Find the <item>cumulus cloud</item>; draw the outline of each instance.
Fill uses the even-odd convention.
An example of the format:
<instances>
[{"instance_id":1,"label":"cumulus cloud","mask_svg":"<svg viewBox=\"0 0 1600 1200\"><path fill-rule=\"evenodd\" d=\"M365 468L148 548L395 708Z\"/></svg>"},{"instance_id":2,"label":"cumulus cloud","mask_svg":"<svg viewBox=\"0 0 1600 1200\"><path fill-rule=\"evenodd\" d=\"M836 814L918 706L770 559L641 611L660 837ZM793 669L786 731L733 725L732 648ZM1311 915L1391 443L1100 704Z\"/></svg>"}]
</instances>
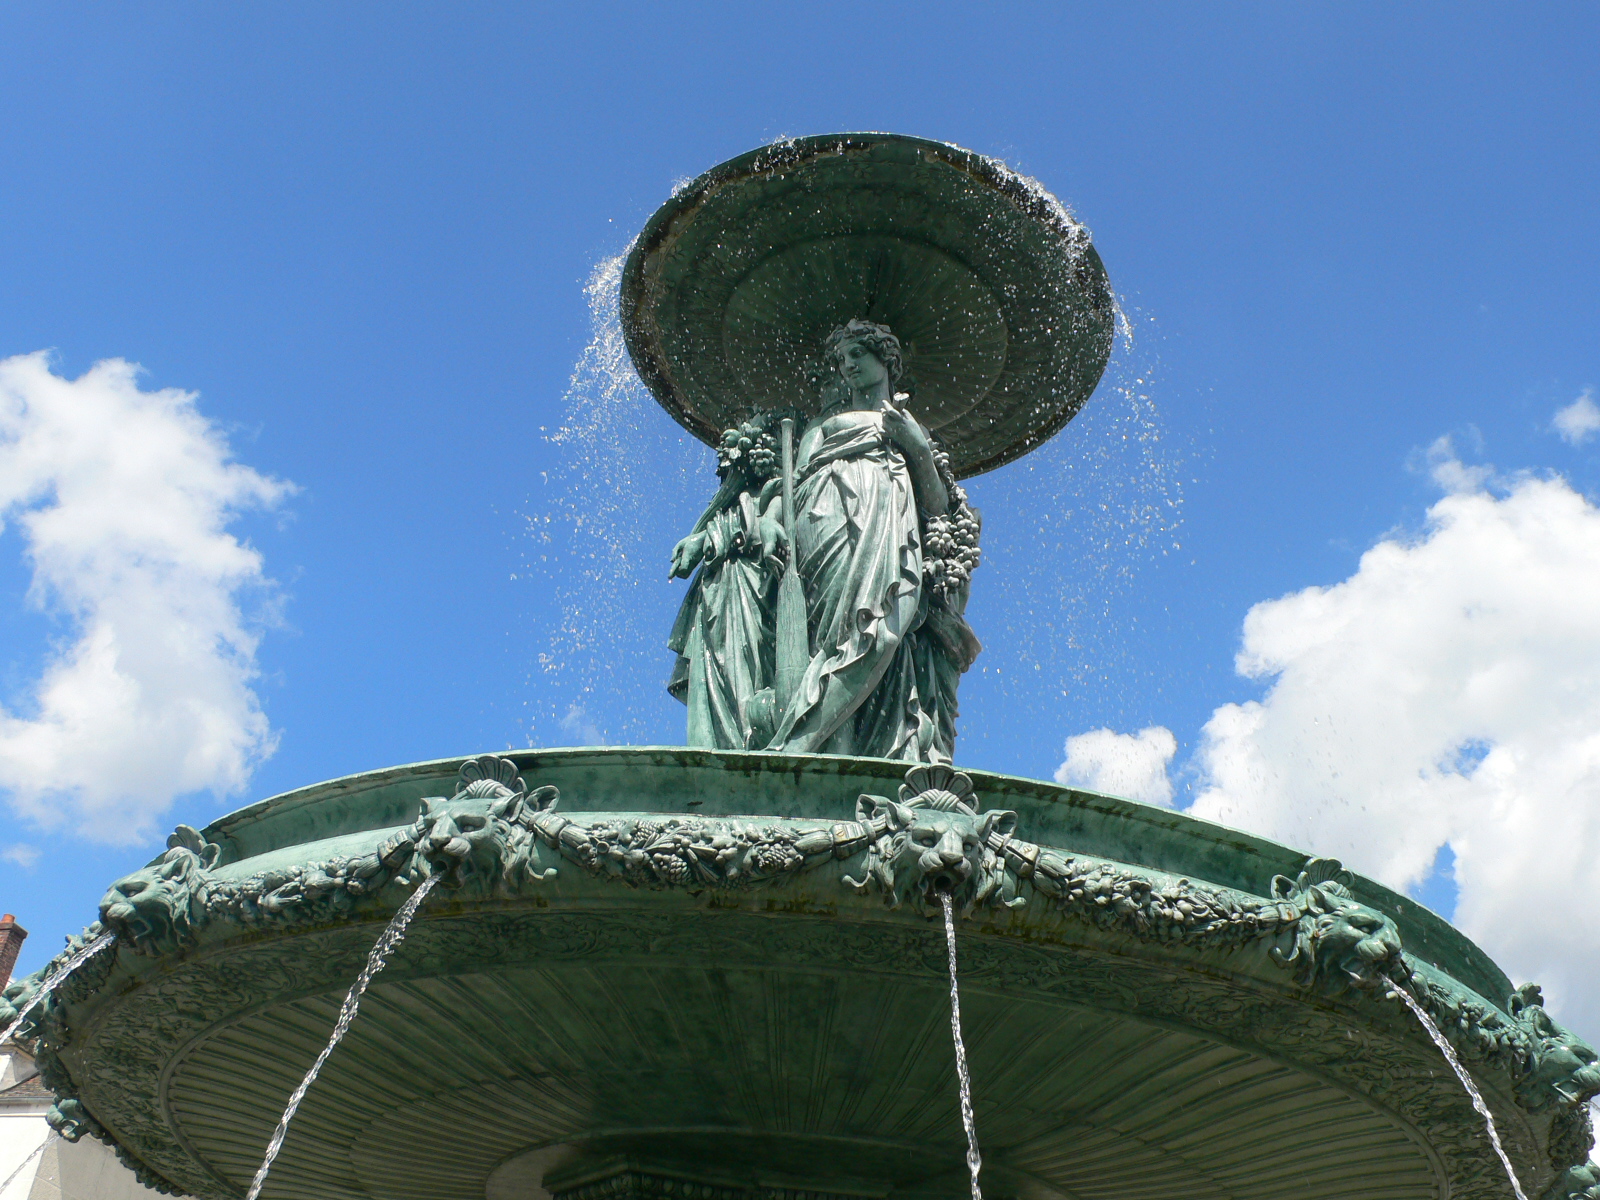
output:
<instances>
[{"instance_id":1,"label":"cumulus cloud","mask_svg":"<svg viewBox=\"0 0 1600 1200\"><path fill-rule=\"evenodd\" d=\"M1586 388L1573 402L1557 411L1552 421L1552 427L1562 439L1575 446L1582 444L1600 430L1600 407L1594 402L1592 389Z\"/></svg>"},{"instance_id":2,"label":"cumulus cloud","mask_svg":"<svg viewBox=\"0 0 1600 1200\"><path fill-rule=\"evenodd\" d=\"M1433 448L1433 478L1446 490L1417 536L1388 538L1365 553L1354 575L1333 587L1314 587L1254 606L1246 618L1236 669L1270 685L1262 700L1219 707L1205 727L1195 761L1201 783L1193 812L1320 853L1331 854L1397 888L1413 887L1429 875L1440 847L1453 849L1459 897L1455 922L1517 978L1540 980L1570 1021L1600 1031L1600 911L1592 885L1600 850L1600 511L1561 478L1524 476L1497 481L1459 463L1442 441Z\"/></svg>"},{"instance_id":3,"label":"cumulus cloud","mask_svg":"<svg viewBox=\"0 0 1600 1200\"><path fill-rule=\"evenodd\" d=\"M1175 735L1163 726L1147 727L1136 734L1122 734L1104 728L1069 737L1065 744L1065 758L1055 773L1056 780L1065 785L1160 805L1171 805L1173 798L1173 788L1167 769L1177 750Z\"/></svg>"},{"instance_id":4,"label":"cumulus cloud","mask_svg":"<svg viewBox=\"0 0 1600 1200\"><path fill-rule=\"evenodd\" d=\"M201 790L226 795L243 789L256 763L273 751L275 738L252 690L258 637L241 606L248 595L270 589L259 553L226 530L239 512L275 505L293 489L233 460L225 436L196 410L194 394L174 390L140 391L134 364L108 359L72 381L53 373L43 353L0 360L0 520L11 524L33 573L29 601L64 623L69 635L52 647L38 679L13 710L0 707L0 786L20 814L42 826L69 824L96 841L126 841L144 836L176 796Z\"/></svg>"}]
</instances>

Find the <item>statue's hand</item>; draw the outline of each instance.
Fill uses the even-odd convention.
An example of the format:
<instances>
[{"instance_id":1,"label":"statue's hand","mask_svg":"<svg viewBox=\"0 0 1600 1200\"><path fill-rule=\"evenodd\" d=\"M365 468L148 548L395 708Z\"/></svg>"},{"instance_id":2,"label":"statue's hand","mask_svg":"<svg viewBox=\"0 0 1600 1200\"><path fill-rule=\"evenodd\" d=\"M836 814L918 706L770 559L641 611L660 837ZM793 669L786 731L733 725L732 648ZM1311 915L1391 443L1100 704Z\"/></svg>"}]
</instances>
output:
<instances>
[{"instance_id":1,"label":"statue's hand","mask_svg":"<svg viewBox=\"0 0 1600 1200\"><path fill-rule=\"evenodd\" d=\"M705 534L702 532L689 535L677 543L673 551L669 578L686 577L693 573L703 557L705 540Z\"/></svg>"},{"instance_id":2,"label":"statue's hand","mask_svg":"<svg viewBox=\"0 0 1600 1200\"><path fill-rule=\"evenodd\" d=\"M903 451L914 455L930 449L927 437L919 423L905 411L891 404L885 408L883 415L883 427L886 437Z\"/></svg>"},{"instance_id":3,"label":"statue's hand","mask_svg":"<svg viewBox=\"0 0 1600 1200\"><path fill-rule=\"evenodd\" d=\"M776 505L760 517L758 527L763 557L775 557L788 540L786 531L776 512Z\"/></svg>"}]
</instances>

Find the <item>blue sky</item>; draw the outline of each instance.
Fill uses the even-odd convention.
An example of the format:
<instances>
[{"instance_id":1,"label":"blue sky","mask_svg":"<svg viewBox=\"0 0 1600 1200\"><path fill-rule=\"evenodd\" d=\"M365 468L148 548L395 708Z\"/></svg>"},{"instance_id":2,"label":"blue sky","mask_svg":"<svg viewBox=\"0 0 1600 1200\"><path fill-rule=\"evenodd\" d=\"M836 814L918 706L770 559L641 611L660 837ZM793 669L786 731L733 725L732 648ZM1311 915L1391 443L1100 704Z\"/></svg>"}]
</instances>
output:
<instances>
[{"instance_id":1,"label":"blue sky","mask_svg":"<svg viewBox=\"0 0 1600 1200\"><path fill-rule=\"evenodd\" d=\"M0 864L0 904L33 932L20 966L31 970L88 919L106 882L154 854L164 831L315 780L406 761L515 745L679 739L683 713L658 686L670 663L661 644L683 586L666 582L666 554L711 489L711 461L659 413L574 368L595 334L584 286L683 178L780 135L880 128L953 141L1038 177L1091 228L1132 326L1098 397L1049 449L972 485L987 525L971 615L988 649L965 686L958 762L1049 778L1073 734L1167 728L1177 747L1157 763L1180 806L1201 800L1281 837L1297 830L1264 799L1221 801L1219 710L1261 698L1305 662L1284 633L1254 679L1234 670L1247 613L1263 602L1356 578L1374 544L1429 549L1442 497L1483 497L1460 521L1499 521L1530 479L1557 477L1583 500L1598 484L1593 440L1553 432L1552 418L1600 383L1599 81L1592 68L1600 15L1580 5L698 5L137 5L84 8L21 4L0 11L9 64L0 86L0 358L49 349L53 374L75 380L104 358L141 364L137 388L185 390L243 468L295 487L252 501L216 493L226 529L260 554L235 591L260 676L245 681L267 723L219 798L203 789L118 809L16 796L4 844L29 847ZM82 615L41 593L21 516L49 500L17 500L0 537L0 706L24 723L38 712L40 677L81 634ZM1409 855L1356 862L1452 907L1454 886L1414 865L1462 855L1473 830L1440 824L1410 831ZM593 502L628 559L567 637L561 615L607 562L568 518ZM1306 838L1343 846L1360 833L1336 821L1305 824ZM1460 743L1513 745L1492 718ZM1365 759L1371 778L1410 769L1395 760ZM1565 576L1585 580L1586 532Z\"/></svg>"}]
</instances>

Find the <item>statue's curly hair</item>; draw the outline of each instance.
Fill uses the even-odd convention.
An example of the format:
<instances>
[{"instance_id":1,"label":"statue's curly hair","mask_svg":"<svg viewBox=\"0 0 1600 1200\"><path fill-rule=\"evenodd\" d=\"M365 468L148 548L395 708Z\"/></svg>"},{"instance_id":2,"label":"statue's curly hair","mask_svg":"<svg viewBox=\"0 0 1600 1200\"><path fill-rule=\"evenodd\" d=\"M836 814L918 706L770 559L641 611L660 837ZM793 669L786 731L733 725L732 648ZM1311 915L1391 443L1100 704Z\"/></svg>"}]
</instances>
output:
<instances>
[{"instance_id":1,"label":"statue's curly hair","mask_svg":"<svg viewBox=\"0 0 1600 1200\"><path fill-rule=\"evenodd\" d=\"M884 363L887 368L891 385L900 380L905 373L901 343L887 326L860 319L852 319L845 324L834 329L825 340L824 351L827 361L836 369L842 366L844 345L859 341Z\"/></svg>"}]
</instances>

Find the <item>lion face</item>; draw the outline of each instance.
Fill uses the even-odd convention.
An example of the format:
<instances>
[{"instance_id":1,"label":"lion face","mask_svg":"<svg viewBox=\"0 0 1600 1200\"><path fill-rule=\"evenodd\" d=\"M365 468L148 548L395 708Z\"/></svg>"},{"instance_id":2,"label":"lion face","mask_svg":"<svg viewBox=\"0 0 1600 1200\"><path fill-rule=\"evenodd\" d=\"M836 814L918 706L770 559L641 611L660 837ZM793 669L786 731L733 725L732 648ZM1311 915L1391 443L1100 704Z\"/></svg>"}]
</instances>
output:
<instances>
[{"instance_id":1,"label":"lion face","mask_svg":"<svg viewBox=\"0 0 1600 1200\"><path fill-rule=\"evenodd\" d=\"M1273 960L1284 967L1296 963L1301 983L1307 987L1318 981L1336 991L1352 986L1363 989L1378 987L1387 976L1403 979L1409 976L1398 927L1389 916L1356 900L1352 891L1353 879L1336 859L1311 858L1295 880L1283 875L1273 877L1272 899L1290 904L1299 914L1293 926L1293 948L1287 953L1275 946L1270 950Z\"/></svg>"},{"instance_id":2,"label":"lion face","mask_svg":"<svg viewBox=\"0 0 1600 1200\"><path fill-rule=\"evenodd\" d=\"M1378 981L1378 976L1399 968L1403 964L1401 939L1397 927L1389 917L1348 897L1339 895L1330 888L1314 889L1313 910L1317 912L1311 935L1314 957L1320 969L1343 974L1359 986L1374 986Z\"/></svg>"},{"instance_id":3,"label":"lion face","mask_svg":"<svg viewBox=\"0 0 1600 1200\"><path fill-rule=\"evenodd\" d=\"M980 819L950 812L915 811L909 828L903 828L893 834L887 856L897 876L903 871L913 887L936 893L942 891L955 895L964 891L981 867L981 856L988 829L980 827Z\"/></svg>"},{"instance_id":4,"label":"lion face","mask_svg":"<svg viewBox=\"0 0 1600 1200\"><path fill-rule=\"evenodd\" d=\"M1543 1006L1542 990L1536 984L1525 984L1510 998L1508 1009L1536 1040L1539 1047L1531 1071L1518 1087L1527 1097L1547 1088L1570 1103L1585 1103L1600 1091L1600 1052L1554 1021Z\"/></svg>"},{"instance_id":5,"label":"lion face","mask_svg":"<svg viewBox=\"0 0 1600 1200\"><path fill-rule=\"evenodd\" d=\"M218 860L221 848L205 841L195 830L183 825L169 840L169 848L159 861L113 883L102 899L100 906L101 922L138 953L148 953L161 946L190 940L195 925L203 919L203 898L208 885L208 873Z\"/></svg>"},{"instance_id":6,"label":"lion face","mask_svg":"<svg viewBox=\"0 0 1600 1200\"><path fill-rule=\"evenodd\" d=\"M160 862L122 878L110 887L101 901L100 912L102 921L121 936L139 944L161 939L172 932L187 912L196 872L193 857L182 852L169 851Z\"/></svg>"},{"instance_id":7,"label":"lion face","mask_svg":"<svg viewBox=\"0 0 1600 1200\"><path fill-rule=\"evenodd\" d=\"M858 815L884 828L869 854L869 872L883 891L888 905L898 907L908 899L930 916L942 910L941 893L950 895L956 910L964 915L994 894L1003 874L997 858L987 845L988 838L1001 822L1015 815L997 810L975 815L970 809L939 809L919 807L875 797L862 797Z\"/></svg>"},{"instance_id":8,"label":"lion face","mask_svg":"<svg viewBox=\"0 0 1600 1200\"><path fill-rule=\"evenodd\" d=\"M511 823L520 813L523 796L493 781L478 781L450 799L429 798L420 819L421 833L417 847L435 875L440 875L448 887L492 886L510 853Z\"/></svg>"}]
</instances>

